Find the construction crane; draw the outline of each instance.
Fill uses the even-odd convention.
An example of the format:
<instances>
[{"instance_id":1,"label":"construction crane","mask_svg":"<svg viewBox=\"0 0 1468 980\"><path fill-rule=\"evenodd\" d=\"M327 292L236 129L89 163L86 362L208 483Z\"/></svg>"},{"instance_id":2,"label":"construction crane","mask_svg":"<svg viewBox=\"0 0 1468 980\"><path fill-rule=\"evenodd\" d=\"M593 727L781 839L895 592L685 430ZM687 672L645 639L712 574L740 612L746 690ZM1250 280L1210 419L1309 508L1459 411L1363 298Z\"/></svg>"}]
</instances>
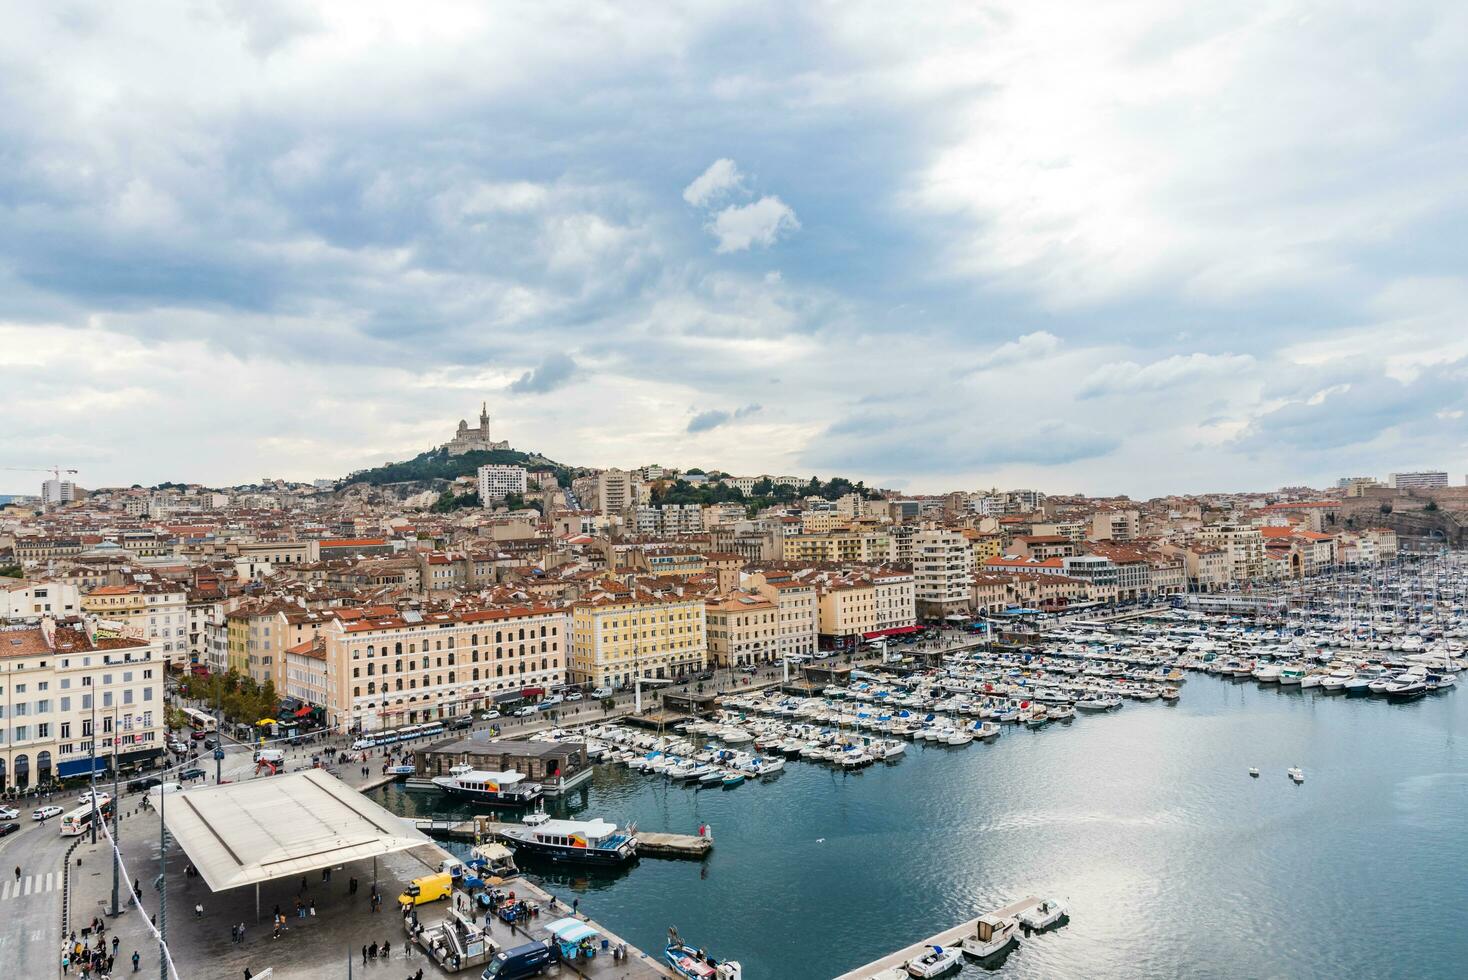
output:
<instances>
[{"instance_id":1,"label":"construction crane","mask_svg":"<svg viewBox=\"0 0 1468 980\"><path fill-rule=\"evenodd\" d=\"M62 468L58 466L53 466L48 468L8 467L0 467L2 469L7 471L30 472L47 472L52 474L54 479L59 481L62 473L71 474L75 474L79 471L73 468Z\"/></svg>"}]
</instances>

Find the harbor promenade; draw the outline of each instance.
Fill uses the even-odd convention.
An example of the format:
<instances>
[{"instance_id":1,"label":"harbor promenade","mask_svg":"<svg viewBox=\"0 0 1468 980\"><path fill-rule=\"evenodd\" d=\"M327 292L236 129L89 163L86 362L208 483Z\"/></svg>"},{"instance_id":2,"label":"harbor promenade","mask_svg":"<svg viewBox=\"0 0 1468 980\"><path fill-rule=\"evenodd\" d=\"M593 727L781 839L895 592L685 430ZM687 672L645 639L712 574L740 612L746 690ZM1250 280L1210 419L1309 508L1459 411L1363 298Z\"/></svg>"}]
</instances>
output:
<instances>
[{"instance_id":1,"label":"harbor promenade","mask_svg":"<svg viewBox=\"0 0 1468 980\"><path fill-rule=\"evenodd\" d=\"M132 975L132 952L138 952L139 974L158 976L160 951L148 924L163 925L179 978L239 977L271 970L272 980L321 980L352 975L398 980L421 969L425 978L477 977L482 966L451 974L409 943L395 900L411 880L436 871L449 852L435 844L261 885L258 900L252 887L213 893L201 878L189 873L187 856L170 841L160 876L158 816L135 795L123 797L119 834L125 869L118 890L122 915L112 917L112 862L105 836L94 845L85 836L68 861L66 936L95 945L94 920L103 924L105 948L111 953L116 938L114 975ZM643 952L583 913L577 916L599 931L609 950L593 959L563 963L549 970L547 976L648 980L675 976L661 962L659 952ZM503 886L540 910L527 924L509 925L489 916L484 923L492 940L504 948L544 938L547 923L576 913L568 903L525 877L509 879ZM419 922L430 929L453 908L446 900L418 907ZM624 945L629 955L618 961L608 952ZM53 961L59 974L61 946L58 938ZM160 916L166 878L167 918ZM358 769L357 783L372 783L378 776L362 778ZM284 915L282 928L274 929L275 914ZM363 957L375 943L380 955Z\"/></svg>"}]
</instances>

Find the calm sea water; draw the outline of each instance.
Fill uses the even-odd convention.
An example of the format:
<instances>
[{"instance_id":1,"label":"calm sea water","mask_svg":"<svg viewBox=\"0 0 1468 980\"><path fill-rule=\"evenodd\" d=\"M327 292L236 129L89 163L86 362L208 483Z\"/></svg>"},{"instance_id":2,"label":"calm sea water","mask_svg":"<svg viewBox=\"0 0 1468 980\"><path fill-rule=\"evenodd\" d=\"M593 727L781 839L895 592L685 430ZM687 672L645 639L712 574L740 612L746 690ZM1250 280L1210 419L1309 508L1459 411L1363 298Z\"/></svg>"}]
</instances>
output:
<instances>
[{"instance_id":1,"label":"calm sea water","mask_svg":"<svg viewBox=\"0 0 1468 980\"><path fill-rule=\"evenodd\" d=\"M1458 923L1468 903L1468 692L1457 691L1402 705L1197 676L1186 682L1180 704L1129 704L1117 713L1031 731L1009 727L997 742L957 748L911 746L902 762L849 775L797 761L773 781L725 790L690 790L616 767L600 767L593 784L561 809L686 834L707 820L717 838L713 854L703 864L645 858L631 871L611 876L542 876L553 891L648 951L660 951L669 924L717 956L741 960L748 978L825 979L1028 894L1065 898L1073 909L1069 926L1023 942L995 972L1005 977L1462 977L1468 974L1468 934ZM465 813L439 794L388 787L377 797L399 813L424 816ZM1307 772L1304 786L1292 785L1284 771L1297 763ZM970 964L963 976L985 975Z\"/></svg>"}]
</instances>

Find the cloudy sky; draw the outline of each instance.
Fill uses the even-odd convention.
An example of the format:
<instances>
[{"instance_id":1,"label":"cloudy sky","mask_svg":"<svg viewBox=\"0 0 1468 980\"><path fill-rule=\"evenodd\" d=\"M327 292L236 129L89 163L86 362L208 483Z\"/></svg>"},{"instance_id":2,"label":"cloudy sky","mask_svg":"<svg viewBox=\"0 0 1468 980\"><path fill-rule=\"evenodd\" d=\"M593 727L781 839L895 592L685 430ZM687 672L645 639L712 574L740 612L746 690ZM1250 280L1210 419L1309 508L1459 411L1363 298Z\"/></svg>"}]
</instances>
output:
<instances>
[{"instance_id":1,"label":"cloudy sky","mask_svg":"<svg viewBox=\"0 0 1468 980\"><path fill-rule=\"evenodd\" d=\"M497 432L516 446L582 465L712 465L739 472L840 474L913 490L1017 486L1108 494L1260 488L1422 467L1468 472L1468 5L1452 2L1184 4L1169 1L961 3L412 3L197 0L126 4L6 2L0 44L0 467L77 466L82 485L327 477L427 449L488 400ZM0 490L32 491L42 475L4 471Z\"/></svg>"}]
</instances>

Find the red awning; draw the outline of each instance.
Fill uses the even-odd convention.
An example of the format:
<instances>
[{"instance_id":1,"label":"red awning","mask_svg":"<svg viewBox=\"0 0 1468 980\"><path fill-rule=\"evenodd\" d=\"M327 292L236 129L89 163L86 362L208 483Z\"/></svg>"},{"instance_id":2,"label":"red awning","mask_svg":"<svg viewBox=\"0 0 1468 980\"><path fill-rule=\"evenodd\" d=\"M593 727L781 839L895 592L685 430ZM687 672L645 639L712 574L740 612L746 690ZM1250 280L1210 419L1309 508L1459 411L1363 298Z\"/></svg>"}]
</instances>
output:
<instances>
[{"instance_id":1,"label":"red awning","mask_svg":"<svg viewBox=\"0 0 1468 980\"><path fill-rule=\"evenodd\" d=\"M924 627L917 625L910 625L869 632L863 634L863 638L868 640L887 636L905 634L921 631Z\"/></svg>"},{"instance_id":2,"label":"red awning","mask_svg":"<svg viewBox=\"0 0 1468 980\"><path fill-rule=\"evenodd\" d=\"M295 717L303 717L310 714L313 709L309 706L303 706L294 713Z\"/></svg>"},{"instance_id":3,"label":"red awning","mask_svg":"<svg viewBox=\"0 0 1468 980\"><path fill-rule=\"evenodd\" d=\"M521 697L526 698L537 697L542 696L546 693L544 688L538 687L528 687L521 690Z\"/></svg>"}]
</instances>

